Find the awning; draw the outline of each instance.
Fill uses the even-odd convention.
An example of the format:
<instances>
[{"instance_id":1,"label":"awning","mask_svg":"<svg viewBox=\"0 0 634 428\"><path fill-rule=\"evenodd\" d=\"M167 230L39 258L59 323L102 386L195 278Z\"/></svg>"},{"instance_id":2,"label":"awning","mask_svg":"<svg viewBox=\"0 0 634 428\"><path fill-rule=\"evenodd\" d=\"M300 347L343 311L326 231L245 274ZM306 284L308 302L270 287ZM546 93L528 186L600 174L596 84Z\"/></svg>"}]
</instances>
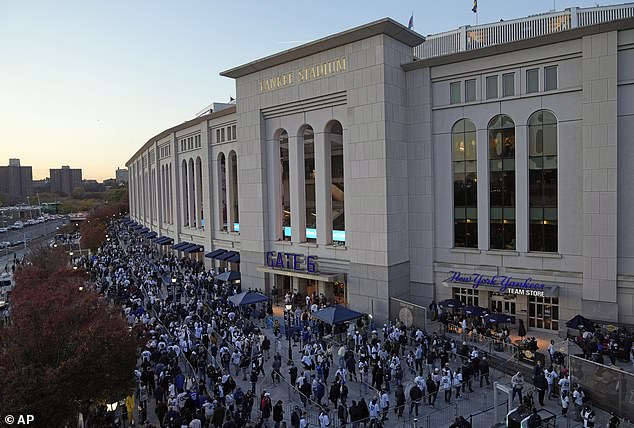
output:
<instances>
[{"instance_id":1,"label":"awning","mask_svg":"<svg viewBox=\"0 0 634 428\"><path fill-rule=\"evenodd\" d=\"M232 263L240 263L240 255L241 254L237 253L227 259L226 260L227 262Z\"/></svg>"},{"instance_id":2,"label":"awning","mask_svg":"<svg viewBox=\"0 0 634 428\"><path fill-rule=\"evenodd\" d=\"M230 282L238 280L242 277L241 276L240 272L230 271L226 271L216 276L215 279L216 279L223 282Z\"/></svg>"},{"instance_id":3,"label":"awning","mask_svg":"<svg viewBox=\"0 0 634 428\"><path fill-rule=\"evenodd\" d=\"M157 233L153 231L149 231L151 232L147 232L142 235L143 238L149 239L153 238L157 236Z\"/></svg>"},{"instance_id":4,"label":"awning","mask_svg":"<svg viewBox=\"0 0 634 428\"><path fill-rule=\"evenodd\" d=\"M252 291L246 291L232 296L231 295L228 299L233 305L238 306L242 306L264 302L268 300L266 296L258 292Z\"/></svg>"},{"instance_id":5,"label":"awning","mask_svg":"<svg viewBox=\"0 0 634 428\"><path fill-rule=\"evenodd\" d=\"M174 245L172 245L172 249L175 250L179 251L186 247L190 245L190 243L185 241Z\"/></svg>"},{"instance_id":6,"label":"awning","mask_svg":"<svg viewBox=\"0 0 634 428\"><path fill-rule=\"evenodd\" d=\"M181 250L182 251L185 253L193 253L200 252L204 251L204 247L200 245L196 244L191 244L191 245Z\"/></svg>"},{"instance_id":7,"label":"awning","mask_svg":"<svg viewBox=\"0 0 634 428\"><path fill-rule=\"evenodd\" d=\"M342 281L345 277L345 273L326 273L322 272L316 273L311 273L299 271L293 271L273 268L268 266L257 266L257 271L288 276L319 281L330 282Z\"/></svg>"},{"instance_id":8,"label":"awning","mask_svg":"<svg viewBox=\"0 0 634 428\"><path fill-rule=\"evenodd\" d=\"M213 251L206 254L205 257L214 259L218 256L226 252L226 250L221 249L217 249Z\"/></svg>"},{"instance_id":9,"label":"awning","mask_svg":"<svg viewBox=\"0 0 634 428\"><path fill-rule=\"evenodd\" d=\"M144 226L140 224L137 224L133 226L132 229L134 230L138 230L143 228Z\"/></svg>"},{"instance_id":10,"label":"awning","mask_svg":"<svg viewBox=\"0 0 634 428\"><path fill-rule=\"evenodd\" d=\"M333 325L342 323L347 321L351 321L363 317L362 313L349 309L340 305L332 305L334 306L327 307L316 312L312 316L328 324Z\"/></svg>"},{"instance_id":11,"label":"awning","mask_svg":"<svg viewBox=\"0 0 634 428\"><path fill-rule=\"evenodd\" d=\"M232 251L226 251L226 252L216 257L217 261L218 260L224 261L230 258L239 253Z\"/></svg>"},{"instance_id":12,"label":"awning","mask_svg":"<svg viewBox=\"0 0 634 428\"><path fill-rule=\"evenodd\" d=\"M172 243L173 242L172 238L166 236L162 236L155 239L154 240L155 243L159 245L167 245Z\"/></svg>"}]
</instances>

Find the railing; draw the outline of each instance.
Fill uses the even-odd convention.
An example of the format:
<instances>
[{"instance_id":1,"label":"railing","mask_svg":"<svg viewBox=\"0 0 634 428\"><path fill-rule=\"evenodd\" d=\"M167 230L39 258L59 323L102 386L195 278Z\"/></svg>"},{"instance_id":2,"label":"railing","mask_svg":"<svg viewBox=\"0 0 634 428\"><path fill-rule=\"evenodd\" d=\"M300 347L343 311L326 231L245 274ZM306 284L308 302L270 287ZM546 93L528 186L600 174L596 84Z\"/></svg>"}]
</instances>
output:
<instances>
[{"instance_id":1,"label":"railing","mask_svg":"<svg viewBox=\"0 0 634 428\"><path fill-rule=\"evenodd\" d=\"M414 48L414 57L421 59L430 58L465 51L532 38L576 28L627 18L634 17L634 3L621 5L587 8L570 8L563 11L537 15L524 18L475 26L463 26L456 30L428 36L424 42Z\"/></svg>"}]
</instances>

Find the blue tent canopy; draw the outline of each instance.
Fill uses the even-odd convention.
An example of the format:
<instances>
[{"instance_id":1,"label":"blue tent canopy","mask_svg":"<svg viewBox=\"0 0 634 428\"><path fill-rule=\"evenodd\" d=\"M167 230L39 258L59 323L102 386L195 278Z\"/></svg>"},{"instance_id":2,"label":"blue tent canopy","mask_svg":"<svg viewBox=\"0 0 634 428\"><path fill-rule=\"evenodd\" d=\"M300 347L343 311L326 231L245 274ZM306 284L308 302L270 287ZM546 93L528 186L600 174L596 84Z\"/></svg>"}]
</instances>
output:
<instances>
[{"instance_id":1,"label":"blue tent canopy","mask_svg":"<svg viewBox=\"0 0 634 428\"><path fill-rule=\"evenodd\" d=\"M569 328L583 330L592 330L594 323L581 315L577 315L565 324Z\"/></svg>"},{"instance_id":2,"label":"blue tent canopy","mask_svg":"<svg viewBox=\"0 0 634 428\"><path fill-rule=\"evenodd\" d=\"M462 310L465 315L477 317L485 315L488 313L488 309L477 306L465 306Z\"/></svg>"},{"instance_id":3,"label":"blue tent canopy","mask_svg":"<svg viewBox=\"0 0 634 428\"><path fill-rule=\"evenodd\" d=\"M493 314L489 314L484 317L485 322L496 324L501 324L512 323L514 318L512 315L503 314L499 313L491 313Z\"/></svg>"},{"instance_id":4,"label":"blue tent canopy","mask_svg":"<svg viewBox=\"0 0 634 428\"><path fill-rule=\"evenodd\" d=\"M334 305L329 307L322 309L313 314L313 318L314 317L328 324L333 325L342 323L348 321L354 320L362 317L364 315L362 313L349 309L340 305Z\"/></svg>"},{"instance_id":5,"label":"blue tent canopy","mask_svg":"<svg viewBox=\"0 0 634 428\"><path fill-rule=\"evenodd\" d=\"M229 297L228 300L235 306L244 306L264 302L268 300L268 298L262 294L258 292L253 291L249 290L251 291L246 291Z\"/></svg>"},{"instance_id":6,"label":"blue tent canopy","mask_svg":"<svg viewBox=\"0 0 634 428\"><path fill-rule=\"evenodd\" d=\"M241 276L240 272L231 271L227 271L220 274L215 277L217 280L225 282L229 282L238 280L242 277Z\"/></svg>"},{"instance_id":7,"label":"blue tent canopy","mask_svg":"<svg viewBox=\"0 0 634 428\"><path fill-rule=\"evenodd\" d=\"M439 301L439 306L442 308L446 308L455 309L463 307L464 305L461 301L454 299L447 299L440 302Z\"/></svg>"}]
</instances>

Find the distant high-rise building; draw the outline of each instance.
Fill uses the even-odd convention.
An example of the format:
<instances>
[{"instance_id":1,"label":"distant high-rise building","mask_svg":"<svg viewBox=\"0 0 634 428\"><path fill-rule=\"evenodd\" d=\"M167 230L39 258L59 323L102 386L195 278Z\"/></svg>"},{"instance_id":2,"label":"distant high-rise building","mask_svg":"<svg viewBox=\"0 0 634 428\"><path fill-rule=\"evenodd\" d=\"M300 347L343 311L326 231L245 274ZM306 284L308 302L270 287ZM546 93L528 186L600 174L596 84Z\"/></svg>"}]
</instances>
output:
<instances>
[{"instance_id":1,"label":"distant high-rise building","mask_svg":"<svg viewBox=\"0 0 634 428\"><path fill-rule=\"evenodd\" d=\"M119 168L117 168L115 178L117 183L127 183L128 181L128 169L124 168L123 169Z\"/></svg>"},{"instance_id":2,"label":"distant high-rise building","mask_svg":"<svg viewBox=\"0 0 634 428\"><path fill-rule=\"evenodd\" d=\"M8 195L13 199L22 199L33 194L32 175L32 166L20 166L20 159L9 159L9 166L0 166L0 192Z\"/></svg>"},{"instance_id":3,"label":"distant high-rise building","mask_svg":"<svg viewBox=\"0 0 634 428\"><path fill-rule=\"evenodd\" d=\"M52 193L62 193L70 196L74 189L82 186L82 169L72 169L68 166L62 166L61 169L50 169L50 185Z\"/></svg>"}]
</instances>

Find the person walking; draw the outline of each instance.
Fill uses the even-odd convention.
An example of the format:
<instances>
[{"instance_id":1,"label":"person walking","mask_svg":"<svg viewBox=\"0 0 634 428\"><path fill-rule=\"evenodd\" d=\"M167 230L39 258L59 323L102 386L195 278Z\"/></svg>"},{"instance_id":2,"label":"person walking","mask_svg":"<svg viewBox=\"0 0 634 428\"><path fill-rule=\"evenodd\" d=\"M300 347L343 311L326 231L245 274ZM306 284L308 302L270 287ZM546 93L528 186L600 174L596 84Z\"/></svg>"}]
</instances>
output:
<instances>
[{"instance_id":1,"label":"person walking","mask_svg":"<svg viewBox=\"0 0 634 428\"><path fill-rule=\"evenodd\" d=\"M283 402L279 399L273 408L273 420L275 424L275 428L280 428L280 425L284 418Z\"/></svg>"},{"instance_id":2,"label":"person walking","mask_svg":"<svg viewBox=\"0 0 634 428\"><path fill-rule=\"evenodd\" d=\"M399 419L402 417L406 401L404 390L402 385L398 385L395 392L395 398L396 402L395 413Z\"/></svg>"},{"instance_id":3,"label":"person walking","mask_svg":"<svg viewBox=\"0 0 634 428\"><path fill-rule=\"evenodd\" d=\"M538 393L538 401L540 406L544 407L544 399L546 392L548 388L548 382L544 373L538 373L535 378L534 385Z\"/></svg>"},{"instance_id":4,"label":"person walking","mask_svg":"<svg viewBox=\"0 0 634 428\"><path fill-rule=\"evenodd\" d=\"M478 366L480 374L480 386L482 389L483 385L483 381L486 380L487 387L488 386L490 386L490 382L489 377L490 368L489 363L486 357L482 357L482 358Z\"/></svg>"},{"instance_id":5,"label":"person walking","mask_svg":"<svg viewBox=\"0 0 634 428\"><path fill-rule=\"evenodd\" d=\"M524 380L523 376L521 372L517 372L512 378L511 380L512 384L512 402L514 401L516 394L518 395L520 404L523 400L522 392L524 385Z\"/></svg>"},{"instance_id":6,"label":"person walking","mask_svg":"<svg viewBox=\"0 0 634 428\"><path fill-rule=\"evenodd\" d=\"M451 401L452 389L452 380L449 374L447 373L446 373L442 376L441 381L441 388L444 392L444 397L445 403L450 403Z\"/></svg>"}]
</instances>

